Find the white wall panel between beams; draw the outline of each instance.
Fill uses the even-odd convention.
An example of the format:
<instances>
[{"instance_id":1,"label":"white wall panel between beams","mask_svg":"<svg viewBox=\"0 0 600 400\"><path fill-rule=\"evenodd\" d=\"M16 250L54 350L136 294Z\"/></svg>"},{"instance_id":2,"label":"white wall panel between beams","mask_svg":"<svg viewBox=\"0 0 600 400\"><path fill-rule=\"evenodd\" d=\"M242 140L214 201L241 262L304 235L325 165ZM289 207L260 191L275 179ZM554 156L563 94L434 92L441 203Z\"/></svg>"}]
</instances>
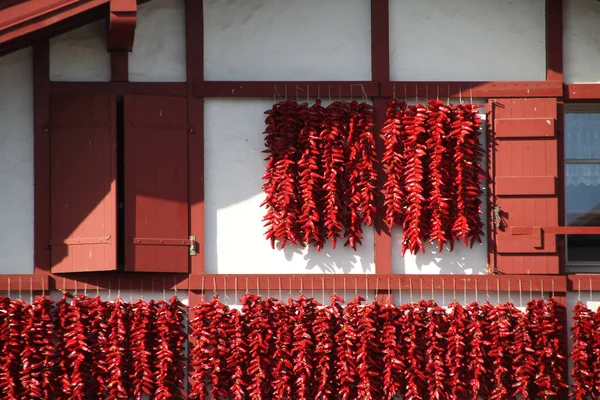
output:
<instances>
[{"instance_id":1,"label":"white wall panel between beams","mask_svg":"<svg viewBox=\"0 0 600 400\"><path fill-rule=\"evenodd\" d=\"M305 0L301 1L287 0L204 0L205 80L371 80L370 33L370 0Z\"/></svg>"},{"instance_id":2,"label":"white wall panel between beams","mask_svg":"<svg viewBox=\"0 0 600 400\"><path fill-rule=\"evenodd\" d=\"M272 107L272 100L206 99L205 104L205 245L206 269L207 273L366 273L374 273L374 237L372 228L365 228L363 245L356 252L349 248L343 248L343 240L334 251L328 246L319 252L314 249L294 248L288 245L282 250L273 250L264 235L263 218L265 211L260 205L264 199L262 188L265 165L263 149L265 111Z\"/></svg>"},{"instance_id":3,"label":"white wall panel between beams","mask_svg":"<svg viewBox=\"0 0 600 400\"><path fill-rule=\"evenodd\" d=\"M0 218L2 230L2 237L0 241L0 274L33 274L33 188L33 73L31 48L27 48L0 58L0 120L2 124L0 128L0 182L2 186L0 193Z\"/></svg>"},{"instance_id":4,"label":"white wall panel between beams","mask_svg":"<svg viewBox=\"0 0 600 400\"><path fill-rule=\"evenodd\" d=\"M137 16L138 16L133 50L129 55L129 80L137 82L184 82L186 78L185 25L185 0L154 0L139 6Z\"/></svg>"},{"instance_id":5,"label":"white wall panel between beams","mask_svg":"<svg viewBox=\"0 0 600 400\"><path fill-rule=\"evenodd\" d=\"M101 20L65 33L50 40L50 81L111 81L110 55L107 51L107 20Z\"/></svg>"},{"instance_id":6,"label":"white wall panel between beams","mask_svg":"<svg viewBox=\"0 0 600 400\"><path fill-rule=\"evenodd\" d=\"M483 243L475 244L472 248L466 247L462 241L455 241L454 251L450 252L448 244L440 254L437 250L437 242L425 244L425 253L420 252L416 256L407 252L403 256L401 251L402 245L402 229L396 226L392 231L392 272L400 274L426 274L430 275L449 274L466 275L487 275L488 249L487 242L489 233L487 221L487 189L484 181L481 186L483 190L482 200L483 204L481 217L484 223L483 230L485 234L482 238ZM486 135L485 131L486 123L486 116L482 107L481 109L483 122L480 140L485 149L486 143ZM473 99L474 103L483 105L486 101L482 99ZM414 104L414 99L408 99L409 104ZM485 169L487 163L485 158L482 163Z\"/></svg>"},{"instance_id":7,"label":"white wall panel between beams","mask_svg":"<svg viewBox=\"0 0 600 400\"><path fill-rule=\"evenodd\" d=\"M413 0L390 0L390 45L391 79L399 81L452 81L545 80L546 69L545 36L545 0Z\"/></svg>"},{"instance_id":8,"label":"white wall panel between beams","mask_svg":"<svg viewBox=\"0 0 600 400\"><path fill-rule=\"evenodd\" d=\"M568 0L563 2L564 12L563 54L564 70L564 82L569 83L600 83L600 78L600 44L600 26L598 22L600 18L600 3L595 0Z\"/></svg>"}]
</instances>

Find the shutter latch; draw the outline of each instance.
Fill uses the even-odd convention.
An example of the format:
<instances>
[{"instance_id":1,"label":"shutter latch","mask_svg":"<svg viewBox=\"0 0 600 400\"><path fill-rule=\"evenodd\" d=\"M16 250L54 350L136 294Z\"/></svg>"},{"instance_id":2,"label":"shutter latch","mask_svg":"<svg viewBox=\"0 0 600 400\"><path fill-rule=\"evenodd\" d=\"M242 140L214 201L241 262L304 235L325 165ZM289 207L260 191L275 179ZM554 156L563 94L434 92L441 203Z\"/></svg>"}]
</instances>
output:
<instances>
[{"instance_id":1,"label":"shutter latch","mask_svg":"<svg viewBox=\"0 0 600 400\"><path fill-rule=\"evenodd\" d=\"M198 255L198 244L196 241L196 237L194 236L189 236L190 240L189 254L190 256L194 256Z\"/></svg>"},{"instance_id":2,"label":"shutter latch","mask_svg":"<svg viewBox=\"0 0 600 400\"><path fill-rule=\"evenodd\" d=\"M503 223L501 215L501 211L500 206L496 205L494 208L494 223L497 229L500 230L503 228Z\"/></svg>"}]
</instances>

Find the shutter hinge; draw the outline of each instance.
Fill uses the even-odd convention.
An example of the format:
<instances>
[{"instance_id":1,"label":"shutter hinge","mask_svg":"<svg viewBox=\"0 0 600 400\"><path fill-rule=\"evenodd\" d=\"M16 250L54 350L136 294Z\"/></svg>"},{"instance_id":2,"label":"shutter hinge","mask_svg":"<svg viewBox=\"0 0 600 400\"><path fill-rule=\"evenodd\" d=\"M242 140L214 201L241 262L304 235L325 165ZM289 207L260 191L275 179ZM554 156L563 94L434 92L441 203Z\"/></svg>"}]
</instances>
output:
<instances>
[{"instance_id":1,"label":"shutter hinge","mask_svg":"<svg viewBox=\"0 0 600 400\"><path fill-rule=\"evenodd\" d=\"M502 219L500 206L495 206L494 209L494 221L495 227L499 230L501 230L503 227L503 221Z\"/></svg>"},{"instance_id":2,"label":"shutter hinge","mask_svg":"<svg viewBox=\"0 0 600 400\"><path fill-rule=\"evenodd\" d=\"M188 129L188 133L190 134L194 134L195 132L195 128L193 126L189 126Z\"/></svg>"},{"instance_id":3,"label":"shutter hinge","mask_svg":"<svg viewBox=\"0 0 600 400\"><path fill-rule=\"evenodd\" d=\"M48 124L44 124L43 127L43 132L46 133L50 133L51 131L50 126Z\"/></svg>"},{"instance_id":4,"label":"shutter hinge","mask_svg":"<svg viewBox=\"0 0 600 400\"><path fill-rule=\"evenodd\" d=\"M189 236L190 241L189 254L191 256L197 256L199 251L198 248L198 244L196 241L196 236Z\"/></svg>"}]
</instances>

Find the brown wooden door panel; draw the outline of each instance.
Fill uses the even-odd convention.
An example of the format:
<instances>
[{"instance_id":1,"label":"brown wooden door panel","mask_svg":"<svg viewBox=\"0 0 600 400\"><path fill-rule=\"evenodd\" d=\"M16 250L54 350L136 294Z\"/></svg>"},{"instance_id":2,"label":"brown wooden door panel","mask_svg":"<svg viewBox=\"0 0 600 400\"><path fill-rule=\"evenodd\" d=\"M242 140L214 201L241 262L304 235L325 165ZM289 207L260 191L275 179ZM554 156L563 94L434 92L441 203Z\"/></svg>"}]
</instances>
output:
<instances>
[{"instance_id":1,"label":"brown wooden door panel","mask_svg":"<svg viewBox=\"0 0 600 400\"><path fill-rule=\"evenodd\" d=\"M186 98L173 97L128 96L125 100L125 240L126 253L125 264L126 270L152 272L189 272L189 246L184 243L189 237L188 168L188 143Z\"/></svg>"},{"instance_id":2,"label":"brown wooden door panel","mask_svg":"<svg viewBox=\"0 0 600 400\"><path fill-rule=\"evenodd\" d=\"M537 227L559 226L558 177L558 144L556 136L557 101L552 98L497 99L491 103L492 117L493 159L492 163L493 181L492 187L493 197L492 204L500 209L501 225L496 222L493 234L495 267L499 272L517 274L535 273L539 274L559 272L559 261L556 235L543 233L539 239L534 235L512 235L510 228L514 226Z\"/></svg>"},{"instance_id":3,"label":"brown wooden door panel","mask_svg":"<svg viewBox=\"0 0 600 400\"><path fill-rule=\"evenodd\" d=\"M115 102L108 96L57 96L51 99L51 127L50 131L51 153L51 239L50 243L52 272L70 272L116 270L116 153Z\"/></svg>"}]
</instances>

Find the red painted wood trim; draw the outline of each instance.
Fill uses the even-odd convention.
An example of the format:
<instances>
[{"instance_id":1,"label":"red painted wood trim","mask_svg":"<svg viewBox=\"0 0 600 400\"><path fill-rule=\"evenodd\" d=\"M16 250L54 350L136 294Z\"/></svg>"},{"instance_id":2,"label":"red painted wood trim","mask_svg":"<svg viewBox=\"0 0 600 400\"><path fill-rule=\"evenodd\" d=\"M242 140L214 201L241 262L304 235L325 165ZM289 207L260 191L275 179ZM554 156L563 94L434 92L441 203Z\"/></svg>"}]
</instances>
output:
<instances>
[{"instance_id":1,"label":"red painted wood trim","mask_svg":"<svg viewBox=\"0 0 600 400\"><path fill-rule=\"evenodd\" d=\"M128 51L111 51L110 55L111 57L111 80L114 82L128 82Z\"/></svg>"},{"instance_id":2,"label":"red painted wood trim","mask_svg":"<svg viewBox=\"0 0 600 400\"><path fill-rule=\"evenodd\" d=\"M264 81L260 82L254 81L196 81L194 85L194 96L199 97L262 97L279 99L288 98L306 99L309 94L312 98L319 96L324 99L328 98L351 97L358 98L362 96L371 97L379 96L379 86L377 82L365 81L324 81L320 82L308 81Z\"/></svg>"},{"instance_id":3,"label":"red painted wood trim","mask_svg":"<svg viewBox=\"0 0 600 400\"><path fill-rule=\"evenodd\" d=\"M3 10L0 14L0 45L38 30L58 23L76 15L107 3L110 1L108 0L36 0L34 1L28 1Z\"/></svg>"},{"instance_id":4,"label":"red painted wood trim","mask_svg":"<svg viewBox=\"0 0 600 400\"><path fill-rule=\"evenodd\" d=\"M546 81L563 81L563 0L546 0L546 65L547 69L546 76Z\"/></svg>"},{"instance_id":5,"label":"red painted wood trim","mask_svg":"<svg viewBox=\"0 0 600 400\"><path fill-rule=\"evenodd\" d=\"M389 19L389 0L371 0L371 50L372 80L386 82L390 80ZM391 232L384 222L385 211L384 207L383 188L386 181L384 167L380 165L376 187L378 192L377 205L378 215L375 223L374 244L374 258L376 273L392 274L392 247ZM374 103L375 112L374 119L375 136L377 151L380 160L384 152L384 143L380 134L386 119L387 99L375 98ZM373 93L368 95L377 96L380 94L375 93L375 89L379 89L378 85L373 87Z\"/></svg>"},{"instance_id":6,"label":"red painted wood trim","mask_svg":"<svg viewBox=\"0 0 600 400\"><path fill-rule=\"evenodd\" d=\"M371 46L372 68L372 80L386 82L390 80L389 21L389 0L371 0Z\"/></svg>"},{"instance_id":7,"label":"red painted wood trim","mask_svg":"<svg viewBox=\"0 0 600 400\"><path fill-rule=\"evenodd\" d=\"M600 84L565 84L565 100L600 100Z\"/></svg>"},{"instance_id":8,"label":"red painted wood trim","mask_svg":"<svg viewBox=\"0 0 600 400\"><path fill-rule=\"evenodd\" d=\"M110 4L109 23L108 37L107 46L109 51L131 51L133 47L137 17L137 5L136 0L111 0Z\"/></svg>"},{"instance_id":9,"label":"red painted wood trim","mask_svg":"<svg viewBox=\"0 0 600 400\"><path fill-rule=\"evenodd\" d=\"M152 83L142 82L50 82L50 93L55 94L81 93L100 94L129 95L154 95L182 97L187 95L187 85L184 83L150 82Z\"/></svg>"},{"instance_id":10,"label":"red painted wood trim","mask_svg":"<svg viewBox=\"0 0 600 400\"><path fill-rule=\"evenodd\" d=\"M392 274L392 247L391 232L384 221L385 212L383 190L386 178L385 170L380 162L378 173L377 188L378 197L377 200L377 218L375 222L375 247L374 256L375 268L377 273L388 274ZM376 134L375 136L378 158L381 160L385 150L382 136L380 134L386 119L387 100L377 97L374 101L375 114L374 115L375 130Z\"/></svg>"},{"instance_id":11,"label":"red painted wood trim","mask_svg":"<svg viewBox=\"0 0 600 400\"><path fill-rule=\"evenodd\" d=\"M494 137L495 124L494 123L494 107L498 104L491 100L486 101L486 126L487 161L487 178L486 182L487 188L487 209L488 213L487 217L488 221L487 230L488 274L496 273L497 254L496 249L496 243L497 229L495 223L495 215L494 210L496 203L495 181L491 178L495 176L495 165L497 146L497 142Z\"/></svg>"},{"instance_id":12,"label":"red painted wood trim","mask_svg":"<svg viewBox=\"0 0 600 400\"><path fill-rule=\"evenodd\" d=\"M495 128L496 138L517 138L540 137L554 137L556 132L555 124L556 120L552 118L538 118L506 119L498 118L495 122Z\"/></svg>"},{"instance_id":13,"label":"red painted wood trim","mask_svg":"<svg viewBox=\"0 0 600 400\"><path fill-rule=\"evenodd\" d=\"M433 290L452 290L455 284L457 291L463 291L465 287L467 291L478 290L483 299L487 281L490 292L495 291L499 282L501 291L507 291L509 287L513 293L517 291L520 283L528 290L531 282L532 291L540 291L543 285L546 294L550 291L554 282L554 292L565 292L567 287L567 276L546 275L420 275L379 274L357 275L350 274L342 275L329 274L299 275L279 274L275 275L239 274L193 274L189 276L188 286L190 290L233 290L237 286L238 290L245 291L247 286L249 291L256 291L257 287L262 290L279 288L279 282L281 281L282 290L297 290L301 288L305 290L338 290L343 289L345 283L348 290L358 289L381 290L387 290L388 285L394 292L401 287L403 291L409 290L411 286L416 293L421 289L430 291L433 283Z\"/></svg>"},{"instance_id":14,"label":"red painted wood trim","mask_svg":"<svg viewBox=\"0 0 600 400\"><path fill-rule=\"evenodd\" d=\"M62 275L54 274L49 277L49 287L53 290L60 290L64 289L72 291L76 289L81 292L87 288L89 296L94 294L89 291L112 289L113 292L120 287L122 290L161 291L165 288L167 298L173 295L173 289L188 291L188 274L162 273L153 272L153 273L128 272L112 273L92 273L71 273ZM11 275L0 275L0 291L6 284L5 277ZM33 277L34 282L41 278ZM14 291L14 278L11 283ZM26 282L25 277L22 282ZM48 289L48 283L45 288Z\"/></svg>"},{"instance_id":15,"label":"red painted wood trim","mask_svg":"<svg viewBox=\"0 0 600 400\"><path fill-rule=\"evenodd\" d=\"M195 0L186 0L186 59L188 107L188 121L190 133L188 137L188 143L190 179L189 184L190 224L190 234L196 236L196 240L199 246L199 254L191 258L191 273L202 275L205 271L205 222L204 183L204 98L194 98L194 89L195 83L202 83L204 79L204 47L203 2Z\"/></svg>"},{"instance_id":16,"label":"red painted wood trim","mask_svg":"<svg viewBox=\"0 0 600 400\"><path fill-rule=\"evenodd\" d=\"M556 195L556 177L552 176L539 176L511 177L503 176L501 177L496 177L496 195L500 196L509 195Z\"/></svg>"},{"instance_id":17,"label":"red painted wood trim","mask_svg":"<svg viewBox=\"0 0 600 400\"><path fill-rule=\"evenodd\" d=\"M589 292L590 290L595 291L600 291L600 274L569 274L565 277L567 277L568 290L578 292L579 290ZM600 296L595 296L597 301L600 297Z\"/></svg>"},{"instance_id":18,"label":"red painted wood trim","mask_svg":"<svg viewBox=\"0 0 600 400\"><path fill-rule=\"evenodd\" d=\"M396 97L401 98L405 97L405 88L407 97L415 97L418 93L422 98L428 92L430 97L437 95L438 89L441 100L449 97L454 100L462 95L463 101L469 101L470 97L477 98L497 98L528 97L562 97L563 89L562 81L522 81L472 82L430 81L432 82L416 81L394 81L381 83L381 95L385 97L392 97L395 89Z\"/></svg>"},{"instance_id":19,"label":"red painted wood trim","mask_svg":"<svg viewBox=\"0 0 600 400\"><path fill-rule=\"evenodd\" d=\"M33 72L34 94L34 274L49 274L51 265L49 241L51 236L50 197L50 138L48 130L49 120L49 102L50 98L49 77L49 42L45 40L33 46Z\"/></svg>"},{"instance_id":20,"label":"red painted wood trim","mask_svg":"<svg viewBox=\"0 0 600 400\"><path fill-rule=\"evenodd\" d=\"M510 226L510 233L513 235L530 235L535 234L536 230L541 230L543 233L559 235L600 235L600 227L596 226L569 226L547 227L536 227L514 226Z\"/></svg>"}]
</instances>

